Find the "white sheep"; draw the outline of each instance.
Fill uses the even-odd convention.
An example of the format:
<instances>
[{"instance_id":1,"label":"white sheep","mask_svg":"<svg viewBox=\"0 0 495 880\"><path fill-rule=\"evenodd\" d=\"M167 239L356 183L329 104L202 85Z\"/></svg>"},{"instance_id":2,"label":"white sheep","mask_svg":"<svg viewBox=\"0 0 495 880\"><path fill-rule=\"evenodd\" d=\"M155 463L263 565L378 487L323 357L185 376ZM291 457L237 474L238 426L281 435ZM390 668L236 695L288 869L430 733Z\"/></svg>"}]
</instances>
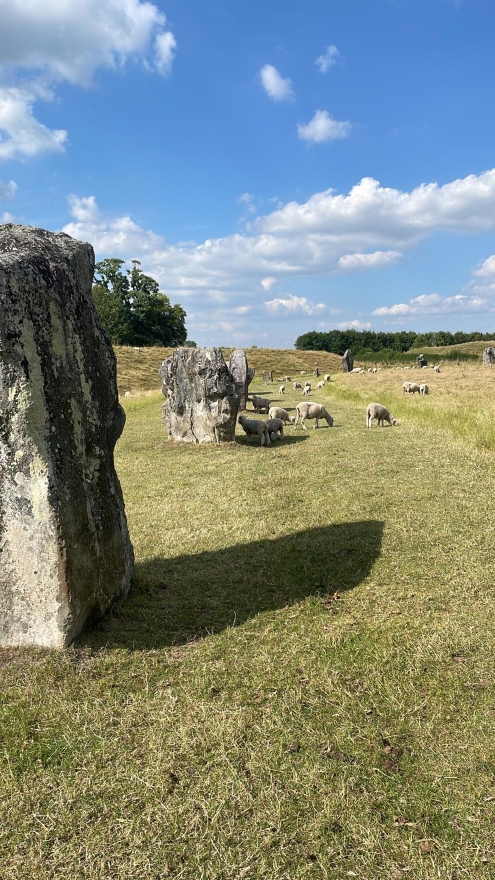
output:
<instances>
[{"instance_id":1,"label":"white sheep","mask_svg":"<svg viewBox=\"0 0 495 880\"><path fill-rule=\"evenodd\" d=\"M306 375L306 372L308 371L302 370L300 371L300 375Z\"/></svg>"},{"instance_id":2,"label":"white sheep","mask_svg":"<svg viewBox=\"0 0 495 880\"><path fill-rule=\"evenodd\" d=\"M269 433L271 441L273 442L278 439L282 439L284 435L284 423L282 419L278 418L269 418L265 423Z\"/></svg>"},{"instance_id":3,"label":"white sheep","mask_svg":"<svg viewBox=\"0 0 495 880\"><path fill-rule=\"evenodd\" d=\"M372 421L376 418L379 426L384 426L384 421L388 421L390 425L396 425L396 420L385 406L377 403L371 403L367 406L366 415L366 426L371 429L372 425Z\"/></svg>"},{"instance_id":4,"label":"white sheep","mask_svg":"<svg viewBox=\"0 0 495 880\"><path fill-rule=\"evenodd\" d=\"M422 383L420 386L420 394L423 396L428 394L429 392L429 387L427 383Z\"/></svg>"},{"instance_id":5,"label":"white sheep","mask_svg":"<svg viewBox=\"0 0 495 880\"><path fill-rule=\"evenodd\" d=\"M293 381L293 386L294 390L302 389L302 384L296 381L294 383Z\"/></svg>"},{"instance_id":6,"label":"white sheep","mask_svg":"<svg viewBox=\"0 0 495 880\"><path fill-rule=\"evenodd\" d=\"M329 427L332 427L334 423L334 419L327 411L323 405L312 402L301 402L296 405L296 416L294 424L294 428L297 424L299 419L304 430L307 430L304 423L306 419L315 420L314 428L318 428L318 423L319 419L325 419Z\"/></svg>"},{"instance_id":7,"label":"white sheep","mask_svg":"<svg viewBox=\"0 0 495 880\"><path fill-rule=\"evenodd\" d=\"M317 383L316 387L317 389L321 389L321 388L325 387L325 382L323 381L321 381Z\"/></svg>"},{"instance_id":8,"label":"white sheep","mask_svg":"<svg viewBox=\"0 0 495 880\"><path fill-rule=\"evenodd\" d=\"M281 384L279 388L279 392L282 396L285 392L285 385Z\"/></svg>"},{"instance_id":9,"label":"white sheep","mask_svg":"<svg viewBox=\"0 0 495 880\"><path fill-rule=\"evenodd\" d=\"M260 446L270 445L270 436L269 431L264 421L252 420L248 419L244 416L240 416L237 421L242 427L248 438L251 436L260 436Z\"/></svg>"},{"instance_id":10,"label":"white sheep","mask_svg":"<svg viewBox=\"0 0 495 880\"><path fill-rule=\"evenodd\" d=\"M305 396L309 396L309 395L311 392L311 385L308 384L307 386L306 384L302 390L302 395Z\"/></svg>"},{"instance_id":11,"label":"white sheep","mask_svg":"<svg viewBox=\"0 0 495 880\"><path fill-rule=\"evenodd\" d=\"M441 371L440 372L440 367L435 365L434 370L436 373L440 373Z\"/></svg>"},{"instance_id":12,"label":"white sheep","mask_svg":"<svg viewBox=\"0 0 495 880\"><path fill-rule=\"evenodd\" d=\"M132 396L130 391L126 391L124 395L125 398L131 398L131 396Z\"/></svg>"},{"instance_id":13,"label":"white sheep","mask_svg":"<svg viewBox=\"0 0 495 880\"><path fill-rule=\"evenodd\" d=\"M285 422L294 423L294 416L292 416L284 409L280 407L271 407L268 414L270 419L279 419Z\"/></svg>"},{"instance_id":14,"label":"white sheep","mask_svg":"<svg viewBox=\"0 0 495 880\"><path fill-rule=\"evenodd\" d=\"M420 393L420 385L416 383L412 382L403 382L402 389L403 393Z\"/></svg>"},{"instance_id":15,"label":"white sheep","mask_svg":"<svg viewBox=\"0 0 495 880\"><path fill-rule=\"evenodd\" d=\"M255 395L252 396L252 401L254 409L259 414L263 409L268 414L269 409L271 405L271 400L262 398Z\"/></svg>"},{"instance_id":16,"label":"white sheep","mask_svg":"<svg viewBox=\"0 0 495 880\"><path fill-rule=\"evenodd\" d=\"M331 377L330 374L325 374L324 376L324 380L327 382L331 381Z\"/></svg>"},{"instance_id":17,"label":"white sheep","mask_svg":"<svg viewBox=\"0 0 495 880\"><path fill-rule=\"evenodd\" d=\"M353 368L350 372L353 374L359 374L364 373L364 370L365 369L356 367L357 368Z\"/></svg>"}]
</instances>

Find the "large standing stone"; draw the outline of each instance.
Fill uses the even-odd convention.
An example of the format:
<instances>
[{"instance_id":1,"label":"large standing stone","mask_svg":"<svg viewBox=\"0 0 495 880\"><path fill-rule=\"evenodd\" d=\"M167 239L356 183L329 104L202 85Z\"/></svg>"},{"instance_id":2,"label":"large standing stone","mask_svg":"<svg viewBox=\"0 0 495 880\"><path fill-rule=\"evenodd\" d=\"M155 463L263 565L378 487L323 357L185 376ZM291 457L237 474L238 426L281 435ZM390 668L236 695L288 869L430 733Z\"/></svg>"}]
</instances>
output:
<instances>
[{"instance_id":1,"label":"large standing stone","mask_svg":"<svg viewBox=\"0 0 495 880\"><path fill-rule=\"evenodd\" d=\"M416 357L416 363L419 368L422 368L427 366L427 360L423 354L421 354Z\"/></svg>"},{"instance_id":2,"label":"large standing stone","mask_svg":"<svg viewBox=\"0 0 495 880\"><path fill-rule=\"evenodd\" d=\"M235 436L236 418L239 406L239 398L236 390L234 377L225 363L220 348L200 349L178 348L171 357L162 362L159 372L163 382L162 391L166 398L162 408L163 417L169 436L176 441L195 443L234 441Z\"/></svg>"},{"instance_id":3,"label":"large standing stone","mask_svg":"<svg viewBox=\"0 0 495 880\"><path fill-rule=\"evenodd\" d=\"M486 347L483 352L483 365L492 366L495 362L495 348L491 347Z\"/></svg>"},{"instance_id":4,"label":"large standing stone","mask_svg":"<svg viewBox=\"0 0 495 880\"><path fill-rule=\"evenodd\" d=\"M229 369L234 379L236 391L239 398L239 410L245 410L247 401L248 391L248 366L246 357L243 350L234 350L229 359Z\"/></svg>"},{"instance_id":5,"label":"large standing stone","mask_svg":"<svg viewBox=\"0 0 495 880\"><path fill-rule=\"evenodd\" d=\"M341 365L342 371L348 373L352 372L354 364L354 360L352 352L350 349L347 349L342 357Z\"/></svg>"},{"instance_id":6,"label":"large standing stone","mask_svg":"<svg viewBox=\"0 0 495 880\"><path fill-rule=\"evenodd\" d=\"M128 533L120 485L113 464L113 448L124 427L125 416L118 402L115 359L109 340L100 326L91 297L94 257L92 246L44 230L8 224L0 227L0 645L66 646L80 631L88 616L98 615L129 588L133 567L133 553Z\"/></svg>"}]
</instances>

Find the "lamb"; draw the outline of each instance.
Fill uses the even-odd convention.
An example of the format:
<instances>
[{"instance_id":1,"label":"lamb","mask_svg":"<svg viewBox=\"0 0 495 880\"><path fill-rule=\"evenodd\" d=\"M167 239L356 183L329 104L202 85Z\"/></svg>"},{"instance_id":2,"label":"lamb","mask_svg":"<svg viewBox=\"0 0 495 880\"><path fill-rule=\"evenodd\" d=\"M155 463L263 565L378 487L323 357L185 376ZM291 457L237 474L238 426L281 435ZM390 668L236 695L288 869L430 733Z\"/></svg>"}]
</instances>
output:
<instances>
[{"instance_id":1,"label":"lamb","mask_svg":"<svg viewBox=\"0 0 495 880\"><path fill-rule=\"evenodd\" d=\"M281 384L279 388L279 392L282 396L285 392L285 385Z\"/></svg>"},{"instance_id":2,"label":"lamb","mask_svg":"<svg viewBox=\"0 0 495 880\"><path fill-rule=\"evenodd\" d=\"M403 393L420 393L420 385L416 383L412 382L403 382L402 389Z\"/></svg>"},{"instance_id":3,"label":"lamb","mask_svg":"<svg viewBox=\"0 0 495 880\"><path fill-rule=\"evenodd\" d=\"M264 409L267 415L271 404L271 400L266 399L253 395L252 397L252 401L254 409L258 414Z\"/></svg>"},{"instance_id":4,"label":"lamb","mask_svg":"<svg viewBox=\"0 0 495 880\"><path fill-rule=\"evenodd\" d=\"M323 388L325 386L325 382L323 381L321 381L317 383L316 388L319 389Z\"/></svg>"},{"instance_id":5,"label":"lamb","mask_svg":"<svg viewBox=\"0 0 495 880\"><path fill-rule=\"evenodd\" d=\"M314 428L318 428L318 423L319 419L325 419L329 427L332 427L334 423L334 419L327 411L323 405L312 402L299 402L296 407L296 416L294 426L296 426L300 418L303 430L307 430L304 423L306 419L315 420Z\"/></svg>"},{"instance_id":6,"label":"lamb","mask_svg":"<svg viewBox=\"0 0 495 880\"><path fill-rule=\"evenodd\" d=\"M429 387L427 383L424 383L420 385L420 394L423 396L429 393Z\"/></svg>"},{"instance_id":7,"label":"lamb","mask_svg":"<svg viewBox=\"0 0 495 880\"><path fill-rule=\"evenodd\" d=\"M248 438L253 435L260 437L260 446L266 446L270 445L270 436L269 431L264 421L252 420L249 419L244 416L239 416L238 421Z\"/></svg>"},{"instance_id":8,"label":"lamb","mask_svg":"<svg viewBox=\"0 0 495 880\"><path fill-rule=\"evenodd\" d=\"M282 419L278 418L269 418L265 423L269 433L271 441L273 442L278 439L282 439L284 435L284 423Z\"/></svg>"},{"instance_id":9,"label":"lamb","mask_svg":"<svg viewBox=\"0 0 495 880\"><path fill-rule=\"evenodd\" d=\"M302 387L301 383L297 382L293 382L293 386L294 390L302 389Z\"/></svg>"},{"instance_id":10,"label":"lamb","mask_svg":"<svg viewBox=\"0 0 495 880\"><path fill-rule=\"evenodd\" d=\"M311 386L312 385L306 384L302 391L302 395L305 396L309 396L309 395L311 391Z\"/></svg>"},{"instance_id":11,"label":"lamb","mask_svg":"<svg viewBox=\"0 0 495 880\"><path fill-rule=\"evenodd\" d=\"M330 374L325 374L324 376L324 380L327 382L332 380L331 379Z\"/></svg>"},{"instance_id":12,"label":"lamb","mask_svg":"<svg viewBox=\"0 0 495 880\"><path fill-rule=\"evenodd\" d=\"M372 428L372 421L376 418L379 426L384 426L384 421L387 421L392 426L396 424L396 420L385 406L377 403L370 403L367 408L366 413L366 424L368 428Z\"/></svg>"},{"instance_id":13,"label":"lamb","mask_svg":"<svg viewBox=\"0 0 495 880\"><path fill-rule=\"evenodd\" d=\"M270 419L280 419L284 422L294 423L294 417L289 414L286 410L280 407L271 407L268 414Z\"/></svg>"}]
</instances>

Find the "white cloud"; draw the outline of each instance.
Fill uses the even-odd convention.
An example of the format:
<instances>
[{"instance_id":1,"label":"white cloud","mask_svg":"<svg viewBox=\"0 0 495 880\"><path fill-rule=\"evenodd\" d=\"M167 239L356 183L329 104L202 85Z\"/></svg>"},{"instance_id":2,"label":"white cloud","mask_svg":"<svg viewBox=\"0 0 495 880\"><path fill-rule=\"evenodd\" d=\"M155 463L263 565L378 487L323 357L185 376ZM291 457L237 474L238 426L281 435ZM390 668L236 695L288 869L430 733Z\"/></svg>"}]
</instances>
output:
<instances>
[{"instance_id":1,"label":"white cloud","mask_svg":"<svg viewBox=\"0 0 495 880\"><path fill-rule=\"evenodd\" d=\"M267 64L261 68L259 74L263 87L270 98L277 101L291 100L294 96L294 92L292 88L292 83L290 78L283 78L276 68L271 65Z\"/></svg>"},{"instance_id":2,"label":"white cloud","mask_svg":"<svg viewBox=\"0 0 495 880\"><path fill-rule=\"evenodd\" d=\"M10 183L5 184L0 180L0 200L6 200L14 198L17 188L17 184L13 181L8 182Z\"/></svg>"},{"instance_id":3,"label":"white cloud","mask_svg":"<svg viewBox=\"0 0 495 880\"><path fill-rule=\"evenodd\" d=\"M279 313L292 314L300 312L310 315L317 314L326 309L325 303L315 303L309 300L305 297L299 297L288 293L285 297L281 297L270 301L265 301L265 305L268 311L275 313Z\"/></svg>"},{"instance_id":4,"label":"white cloud","mask_svg":"<svg viewBox=\"0 0 495 880\"><path fill-rule=\"evenodd\" d=\"M332 140L346 138L351 130L351 123L348 121L339 121L330 116L326 110L317 110L308 124L298 123L297 126L298 138L314 143L320 143Z\"/></svg>"},{"instance_id":5,"label":"white cloud","mask_svg":"<svg viewBox=\"0 0 495 880\"><path fill-rule=\"evenodd\" d=\"M277 279L273 277L267 277L262 279L260 283L262 288L268 293L277 282Z\"/></svg>"},{"instance_id":6,"label":"white cloud","mask_svg":"<svg viewBox=\"0 0 495 880\"><path fill-rule=\"evenodd\" d=\"M353 272L376 268L384 268L394 264L403 259L404 255L397 251L376 251L372 253L361 253L347 254L339 258L338 263L338 268L345 272Z\"/></svg>"},{"instance_id":7,"label":"white cloud","mask_svg":"<svg viewBox=\"0 0 495 880\"><path fill-rule=\"evenodd\" d=\"M128 60L138 58L161 73L169 72L176 43L172 33L164 30L166 18L153 3L142 0L54 0L0 0L0 159L27 158L47 151L62 151L67 141L67 131L48 129L33 116L33 106L36 101L53 99L53 86L62 81L81 86L88 86L100 67L122 68Z\"/></svg>"},{"instance_id":8,"label":"white cloud","mask_svg":"<svg viewBox=\"0 0 495 880\"><path fill-rule=\"evenodd\" d=\"M372 323L360 321L359 319L343 322L333 325L335 329L348 330L348 329L361 330L372 329Z\"/></svg>"},{"instance_id":9,"label":"white cloud","mask_svg":"<svg viewBox=\"0 0 495 880\"><path fill-rule=\"evenodd\" d=\"M335 45L329 45L326 50L325 53L318 57L315 62L321 72L324 73L331 67L335 65L337 60L340 56L340 52Z\"/></svg>"},{"instance_id":10,"label":"white cloud","mask_svg":"<svg viewBox=\"0 0 495 880\"><path fill-rule=\"evenodd\" d=\"M426 315L470 314L494 309L494 304L490 304L488 300L475 296L468 296L460 294L449 297L445 297L434 293L421 295L412 299L407 303L399 303L389 307L379 307L372 312L373 316L390 317L413 317Z\"/></svg>"},{"instance_id":11,"label":"white cloud","mask_svg":"<svg viewBox=\"0 0 495 880\"><path fill-rule=\"evenodd\" d=\"M171 70L177 44L175 37L170 31L164 31L157 36L155 40L155 64L158 71L163 74L168 74Z\"/></svg>"}]
</instances>

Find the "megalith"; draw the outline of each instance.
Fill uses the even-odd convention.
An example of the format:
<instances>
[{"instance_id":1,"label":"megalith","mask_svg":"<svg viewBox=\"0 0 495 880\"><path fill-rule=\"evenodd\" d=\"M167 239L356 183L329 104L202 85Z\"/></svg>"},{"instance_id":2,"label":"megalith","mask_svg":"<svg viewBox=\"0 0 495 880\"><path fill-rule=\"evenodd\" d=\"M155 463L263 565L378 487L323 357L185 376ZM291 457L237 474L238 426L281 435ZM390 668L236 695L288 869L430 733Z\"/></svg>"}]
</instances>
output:
<instances>
[{"instance_id":1,"label":"megalith","mask_svg":"<svg viewBox=\"0 0 495 880\"><path fill-rule=\"evenodd\" d=\"M416 357L416 363L419 368L421 368L426 367L428 363L427 360L423 354L421 354Z\"/></svg>"},{"instance_id":2,"label":"megalith","mask_svg":"<svg viewBox=\"0 0 495 880\"><path fill-rule=\"evenodd\" d=\"M234 350L229 359L228 367L234 379L235 388L239 398L239 410L245 410L247 401L248 391L248 366L246 356L244 350Z\"/></svg>"},{"instance_id":3,"label":"megalith","mask_svg":"<svg viewBox=\"0 0 495 880\"><path fill-rule=\"evenodd\" d=\"M177 441L192 443L216 443L234 441L239 400L234 377L225 363L221 350L217 348L194 349L182 347L175 350L172 356L162 362L159 372L163 384L162 391L166 399L162 409L163 419L170 438Z\"/></svg>"},{"instance_id":4,"label":"megalith","mask_svg":"<svg viewBox=\"0 0 495 880\"><path fill-rule=\"evenodd\" d=\"M80 631L88 616L97 617L129 589L133 568L133 556L120 485L114 468L113 451L126 419L118 401L115 357L109 341L100 325L91 296L94 262L93 248L64 234L53 234L41 229L10 224L0 226L0 646L33 645L64 648Z\"/></svg>"},{"instance_id":5,"label":"megalith","mask_svg":"<svg viewBox=\"0 0 495 880\"><path fill-rule=\"evenodd\" d=\"M491 347L486 347L483 352L483 365L492 366L495 362L495 348Z\"/></svg>"},{"instance_id":6,"label":"megalith","mask_svg":"<svg viewBox=\"0 0 495 880\"><path fill-rule=\"evenodd\" d=\"M343 372L350 373L353 369L354 364L354 360L352 352L350 349L347 349L342 357L341 364L341 368Z\"/></svg>"}]
</instances>

